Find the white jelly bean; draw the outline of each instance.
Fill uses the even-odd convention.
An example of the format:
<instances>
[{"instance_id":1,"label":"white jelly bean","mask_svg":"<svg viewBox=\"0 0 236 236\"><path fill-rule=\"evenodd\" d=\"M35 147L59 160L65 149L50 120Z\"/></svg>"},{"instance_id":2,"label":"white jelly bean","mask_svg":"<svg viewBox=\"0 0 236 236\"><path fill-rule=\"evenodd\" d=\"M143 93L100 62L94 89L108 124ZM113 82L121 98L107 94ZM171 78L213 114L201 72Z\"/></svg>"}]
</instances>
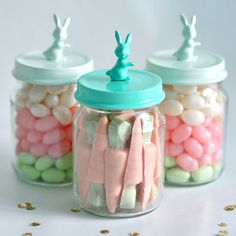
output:
<instances>
[{"instance_id":1,"label":"white jelly bean","mask_svg":"<svg viewBox=\"0 0 236 236\"><path fill-rule=\"evenodd\" d=\"M59 97L56 95L50 94L48 95L47 95L44 101L46 105L50 108L57 106L59 103Z\"/></svg>"},{"instance_id":2,"label":"white jelly bean","mask_svg":"<svg viewBox=\"0 0 236 236\"><path fill-rule=\"evenodd\" d=\"M17 109L17 111L25 107L25 99L23 98L16 98L14 105L16 111Z\"/></svg>"},{"instance_id":3,"label":"white jelly bean","mask_svg":"<svg viewBox=\"0 0 236 236\"><path fill-rule=\"evenodd\" d=\"M181 101L184 107L184 108L191 109L203 109L205 106L205 101L203 97L199 95L195 94L190 94L192 95L187 95L183 97Z\"/></svg>"},{"instance_id":4,"label":"white jelly bean","mask_svg":"<svg viewBox=\"0 0 236 236\"><path fill-rule=\"evenodd\" d=\"M167 100L163 100L165 101L161 103L160 108L161 112L165 114L165 115L176 116L180 115L183 111L183 105L179 102L173 99L165 99Z\"/></svg>"},{"instance_id":5,"label":"white jelly bean","mask_svg":"<svg viewBox=\"0 0 236 236\"><path fill-rule=\"evenodd\" d=\"M68 86L47 86L47 91L52 94L57 95L67 90L68 88Z\"/></svg>"},{"instance_id":6,"label":"white jelly bean","mask_svg":"<svg viewBox=\"0 0 236 236\"><path fill-rule=\"evenodd\" d=\"M195 110L189 109L191 110L186 110L182 113L181 117L184 122L189 125L199 125L203 123L205 119L205 116L203 112L201 111Z\"/></svg>"},{"instance_id":7,"label":"white jelly bean","mask_svg":"<svg viewBox=\"0 0 236 236\"><path fill-rule=\"evenodd\" d=\"M196 93L197 89L197 86L187 86L173 85L174 90L178 92L179 93L185 94L189 94Z\"/></svg>"},{"instance_id":8,"label":"white jelly bean","mask_svg":"<svg viewBox=\"0 0 236 236\"><path fill-rule=\"evenodd\" d=\"M36 117L40 117L40 118L48 116L50 113L50 112L49 108L42 104L33 104L31 107L31 113Z\"/></svg>"},{"instance_id":9,"label":"white jelly bean","mask_svg":"<svg viewBox=\"0 0 236 236\"><path fill-rule=\"evenodd\" d=\"M204 109L204 112L206 116L211 117L218 116L222 114L223 112L223 104L217 103L213 103L209 105L209 107Z\"/></svg>"},{"instance_id":10,"label":"white jelly bean","mask_svg":"<svg viewBox=\"0 0 236 236\"><path fill-rule=\"evenodd\" d=\"M72 115L70 111L67 107L61 106L57 106L53 108L53 114L62 125L67 125L71 123L72 119Z\"/></svg>"},{"instance_id":11,"label":"white jelly bean","mask_svg":"<svg viewBox=\"0 0 236 236\"><path fill-rule=\"evenodd\" d=\"M20 98L27 99L29 95L30 88L28 87L23 87L19 89L16 95L17 98Z\"/></svg>"},{"instance_id":12,"label":"white jelly bean","mask_svg":"<svg viewBox=\"0 0 236 236\"><path fill-rule=\"evenodd\" d=\"M25 103L25 107L29 108L30 110L33 104L30 99L27 99Z\"/></svg>"},{"instance_id":13,"label":"white jelly bean","mask_svg":"<svg viewBox=\"0 0 236 236\"><path fill-rule=\"evenodd\" d=\"M32 102L34 103L38 103L42 101L46 95L47 91L46 93L46 88L45 86L35 85L31 88L31 89L29 93L29 97Z\"/></svg>"},{"instance_id":14,"label":"white jelly bean","mask_svg":"<svg viewBox=\"0 0 236 236\"><path fill-rule=\"evenodd\" d=\"M166 98L173 99L179 100L177 99L179 99L179 95L176 91L172 90L167 90L165 91L166 95Z\"/></svg>"},{"instance_id":15,"label":"white jelly bean","mask_svg":"<svg viewBox=\"0 0 236 236\"><path fill-rule=\"evenodd\" d=\"M76 103L76 101L74 97L74 91L72 90L68 90L66 91L62 94L60 99L60 103L62 106L69 107L69 108L74 106Z\"/></svg>"}]
</instances>

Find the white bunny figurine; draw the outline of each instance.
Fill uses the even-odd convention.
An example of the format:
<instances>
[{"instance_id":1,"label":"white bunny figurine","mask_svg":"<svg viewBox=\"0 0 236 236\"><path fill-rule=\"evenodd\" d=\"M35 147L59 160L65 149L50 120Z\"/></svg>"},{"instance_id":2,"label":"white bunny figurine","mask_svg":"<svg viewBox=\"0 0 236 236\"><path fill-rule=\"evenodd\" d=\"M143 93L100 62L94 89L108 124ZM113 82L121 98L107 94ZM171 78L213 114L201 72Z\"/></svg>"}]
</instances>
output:
<instances>
[{"instance_id":1,"label":"white bunny figurine","mask_svg":"<svg viewBox=\"0 0 236 236\"><path fill-rule=\"evenodd\" d=\"M67 29L70 24L70 19L71 18L67 17L62 26L60 19L54 14L53 16L56 27L56 28L53 33L54 41L51 47L50 47L45 51L42 53L46 56L47 60L60 61L63 59L63 55L64 49L70 47L70 45L65 43L65 41L67 38Z\"/></svg>"}]
</instances>

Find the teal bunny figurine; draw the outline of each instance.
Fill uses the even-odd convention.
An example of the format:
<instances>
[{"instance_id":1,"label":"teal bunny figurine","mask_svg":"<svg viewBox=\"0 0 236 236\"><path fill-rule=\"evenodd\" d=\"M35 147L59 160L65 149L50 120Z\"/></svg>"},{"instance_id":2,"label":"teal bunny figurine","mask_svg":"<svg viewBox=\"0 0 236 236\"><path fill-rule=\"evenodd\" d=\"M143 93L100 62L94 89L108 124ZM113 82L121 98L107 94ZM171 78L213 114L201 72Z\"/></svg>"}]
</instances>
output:
<instances>
[{"instance_id":1,"label":"teal bunny figurine","mask_svg":"<svg viewBox=\"0 0 236 236\"><path fill-rule=\"evenodd\" d=\"M174 55L178 60L183 61L192 61L196 59L196 56L194 55L195 47L199 46L202 44L200 42L196 42L195 39L197 35L197 32L195 28L196 22L196 15L192 16L191 21L191 23L189 23L185 16L182 13L180 16L180 19L184 27L183 31L182 35L183 33L184 40L181 46L174 54Z\"/></svg>"},{"instance_id":2,"label":"teal bunny figurine","mask_svg":"<svg viewBox=\"0 0 236 236\"><path fill-rule=\"evenodd\" d=\"M132 39L132 35L130 32L127 36L124 43L122 42L121 37L118 31L115 31L115 37L118 45L117 46L115 50L115 54L118 58L116 63L111 70L107 71L106 74L107 75L111 78L112 81L119 81L128 80L129 78L128 71L130 66L134 66L134 63L132 62L127 61L127 59L130 53L130 44Z\"/></svg>"},{"instance_id":3,"label":"teal bunny figurine","mask_svg":"<svg viewBox=\"0 0 236 236\"><path fill-rule=\"evenodd\" d=\"M70 45L65 43L65 41L67 38L67 29L70 24L70 19L71 18L67 17L62 26L60 19L54 14L53 16L56 27L53 33L54 41L51 47L50 47L45 51L43 53L47 59L48 60L56 61L60 61L63 59L63 55L64 49L70 47Z\"/></svg>"}]
</instances>

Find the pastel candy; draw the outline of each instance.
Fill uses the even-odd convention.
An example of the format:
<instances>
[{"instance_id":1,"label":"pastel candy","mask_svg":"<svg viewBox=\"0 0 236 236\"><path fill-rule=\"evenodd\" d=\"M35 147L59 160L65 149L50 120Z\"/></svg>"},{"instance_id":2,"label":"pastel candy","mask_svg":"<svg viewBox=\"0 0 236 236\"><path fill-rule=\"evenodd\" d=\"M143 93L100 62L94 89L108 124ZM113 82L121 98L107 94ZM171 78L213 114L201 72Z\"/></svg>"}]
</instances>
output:
<instances>
[{"instance_id":1,"label":"pastel candy","mask_svg":"<svg viewBox=\"0 0 236 236\"><path fill-rule=\"evenodd\" d=\"M29 180L35 180L39 178L40 176L40 172L33 167L34 166L26 165L22 165L21 168L21 172L22 176Z\"/></svg>"},{"instance_id":2,"label":"pastel candy","mask_svg":"<svg viewBox=\"0 0 236 236\"><path fill-rule=\"evenodd\" d=\"M209 126L209 129L211 133L216 139L220 141L222 140L223 132L223 123L221 122L217 121L213 123Z\"/></svg>"},{"instance_id":3,"label":"pastel candy","mask_svg":"<svg viewBox=\"0 0 236 236\"><path fill-rule=\"evenodd\" d=\"M21 164L30 165L34 164L36 162L37 158L31 154L27 152L21 152L18 156L18 160Z\"/></svg>"},{"instance_id":4,"label":"pastel candy","mask_svg":"<svg viewBox=\"0 0 236 236\"><path fill-rule=\"evenodd\" d=\"M180 125L173 131L172 131L171 135L171 139L173 143L178 143L178 144L183 142L187 140L191 135L192 131L192 127L186 124L182 124Z\"/></svg>"},{"instance_id":5,"label":"pastel candy","mask_svg":"<svg viewBox=\"0 0 236 236\"><path fill-rule=\"evenodd\" d=\"M171 99L166 99L161 103L160 108L161 112L166 115L172 116L176 116L180 115L183 111L183 105L179 102L177 100Z\"/></svg>"},{"instance_id":6,"label":"pastel candy","mask_svg":"<svg viewBox=\"0 0 236 236\"><path fill-rule=\"evenodd\" d=\"M203 97L197 94L192 94L184 96L181 100L182 105L183 103L184 108L190 109L194 109L198 110L199 109L203 109L205 106L205 101Z\"/></svg>"},{"instance_id":7,"label":"pastel candy","mask_svg":"<svg viewBox=\"0 0 236 236\"><path fill-rule=\"evenodd\" d=\"M176 91L172 90L167 90L165 91L166 95L166 98L171 99L178 100L179 99L179 95Z\"/></svg>"},{"instance_id":8,"label":"pastel candy","mask_svg":"<svg viewBox=\"0 0 236 236\"><path fill-rule=\"evenodd\" d=\"M72 138L73 133L72 129L72 125L70 125L65 129L66 135L66 139L70 142L72 142L72 140L73 136Z\"/></svg>"},{"instance_id":9,"label":"pastel candy","mask_svg":"<svg viewBox=\"0 0 236 236\"><path fill-rule=\"evenodd\" d=\"M47 169L46 171L42 172L41 176L44 181L50 183L57 183L64 182L66 176L65 172L52 167L52 168Z\"/></svg>"},{"instance_id":10,"label":"pastel candy","mask_svg":"<svg viewBox=\"0 0 236 236\"><path fill-rule=\"evenodd\" d=\"M25 106L25 99L21 98L19 98L15 100L14 103L14 107L16 111L18 111L24 108Z\"/></svg>"},{"instance_id":11,"label":"pastel candy","mask_svg":"<svg viewBox=\"0 0 236 236\"><path fill-rule=\"evenodd\" d=\"M30 89L32 88L30 87L23 87L25 86L22 87L17 91L16 96L17 98L21 98L25 99L28 98Z\"/></svg>"},{"instance_id":12,"label":"pastel candy","mask_svg":"<svg viewBox=\"0 0 236 236\"><path fill-rule=\"evenodd\" d=\"M200 168L202 166L211 165L211 156L207 154L203 154L199 159L198 157L198 161Z\"/></svg>"},{"instance_id":13,"label":"pastel candy","mask_svg":"<svg viewBox=\"0 0 236 236\"><path fill-rule=\"evenodd\" d=\"M177 128L181 123L181 120L176 116L166 116L166 129L169 130L173 130Z\"/></svg>"},{"instance_id":14,"label":"pastel candy","mask_svg":"<svg viewBox=\"0 0 236 236\"><path fill-rule=\"evenodd\" d=\"M30 97L31 102L36 103L38 103L42 101L46 95L47 91L46 92L46 88L45 86L37 85L33 85L33 86L30 91L29 94L29 99Z\"/></svg>"},{"instance_id":15,"label":"pastel candy","mask_svg":"<svg viewBox=\"0 0 236 236\"><path fill-rule=\"evenodd\" d=\"M65 91L61 96L60 101L60 103L61 105L69 108L73 107L76 103L76 101L74 97L74 91L70 90Z\"/></svg>"},{"instance_id":16,"label":"pastel candy","mask_svg":"<svg viewBox=\"0 0 236 236\"><path fill-rule=\"evenodd\" d=\"M32 144L30 148L30 151L33 155L38 156L42 156L46 154L47 154L48 148L48 146L42 143L34 143L36 144Z\"/></svg>"},{"instance_id":17,"label":"pastel candy","mask_svg":"<svg viewBox=\"0 0 236 236\"><path fill-rule=\"evenodd\" d=\"M20 146L23 151L29 151L31 147L31 145L29 141L25 138L23 138L20 142Z\"/></svg>"},{"instance_id":18,"label":"pastel candy","mask_svg":"<svg viewBox=\"0 0 236 236\"><path fill-rule=\"evenodd\" d=\"M213 153L212 158L211 160L212 164L217 164L221 162L223 157L223 154L222 149L218 149L217 151Z\"/></svg>"},{"instance_id":19,"label":"pastel candy","mask_svg":"<svg viewBox=\"0 0 236 236\"><path fill-rule=\"evenodd\" d=\"M186 124L191 125L200 125L204 122L205 118L205 116L203 112L202 111L190 109L191 110L186 110L182 113L181 118Z\"/></svg>"},{"instance_id":20,"label":"pastel candy","mask_svg":"<svg viewBox=\"0 0 236 236\"><path fill-rule=\"evenodd\" d=\"M221 171L223 167L222 163L217 163L219 164L213 165L213 167L214 173L217 174Z\"/></svg>"},{"instance_id":21,"label":"pastel candy","mask_svg":"<svg viewBox=\"0 0 236 236\"><path fill-rule=\"evenodd\" d=\"M25 103L25 107L29 109L31 109L31 108L33 104L31 100L30 99L26 99Z\"/></svg>"},{"instance_id":22,"label":"pastel candy","mask_svg":"<svg viewBox=\"0 0 236 236\"><path fill-rule=\"evenodd\" d=\"M184 142L184 148L188 154L190 154L192 157L197 158L201 157L203 153L203 148L201 144L196 140L192 138L190 138Z\"/></svg>"},{"instance_id":23,"label":"pastel candy","mask_svg":"<svg viewBox=\"0 0 236 236\"><path fill-rule=\"evenodd\" d=\"M50 112L49 108L42 104L37 103L32 105L30 111L31 109L31 113L36 117L39 117L40 118L48 116L50 113Z\"/></svg>"},{"instance_id":24,"label":"pastel candy","mask_svg":"<svg viewBox=\"0 0 236 236\"><path fill-rule=\"evenodd\" d=\"M214 139L212 139L211 142L206 143L203 145L204 153L210 155L212 154L217 150L218 146L218 142Z\"/></svg>"},{"instance_id":25,"label":"pastel candy","mask_svg":"<svg viewBox=\"0 0 236 236\"><path fill-rule=\"evenodd\" d=\"M69 151L71 147L69 142L64 140L60 142L50 146L48 150L48 155L54 158L58 158L63 156L64 155Z\"/></svg>"},{"instance_id":26,"label":"pastel candy","mask_svg":"<svg viewBox=\"0 0 236 236\"><path fill-rule=\"evenodd\" d=\"M182 144L178 144L170 142L167 142L166 145L166 151L167 153L165 154L172 156L176 156L183 152L184 149Z\"/></svg>"},{"instance_id":27,"label":"pastel candy","mask_svg":"<svg viewBox=\"0 0 236 236\"><path fill-rule=\"evenodd\" d=\"M188 182L191 176L189 172L183 170L177 167L173 167L175 168L167 169L166 172L166 178L168 181L169 182L181 184L186 183Z\"/></svg>"},{"instance_id":28,"label":"pastel candy","mask_svg":"<svg viewBox=\"0 0 236 236\"><path fill-rule=\"evenodd\" d=\"M58 105L59 103L59 97L56 95L51 94L47 95L44 101L47 106L47 107L52 108Z\"/></svg>"},{"instance_id":29,"label":"pastel candy","mask_svg":"<svg viewBox=\"0 0 236 236\"><path fill-rule=\"evenodd\" d=\"M202 166L204 167L200 167L197 171L193 172L192 173L191 175L194 181L197 182L203 182L210 181L212 179L214 172L212 167L210 166Z\"/></svg>"},{"instance_id":30,"label":"pastel candy","mask_svg":"<svg viewBox=\"0 0 236 236\"><path fill-rule=\"evenodd\" d=\"M72 115L69 109L69 108L62 106L57 106L53 108L53 114L59 122L63 125L69 125L72 121Z\"/></svg>"},{"instance_id":31,"label":"pastel candy","mask_svg":"<svg viewBox=\"0 0 236 236\"><path fill-rule=\"evenodd\" d=\"M74 180L73 179L73 168L71 168L67 170L66 173L66 178L70 181Z\"/></svg>"},{"instance_id":32,"label":"pastel candy","mask_svg":"<svg viewBox=\"0 0 236 236\"><path fill-rule=\"evenodd\" d=\"M61 170L66 170L71 168L72 166L72 153L70 153L72 152L68 153L62 157L56 160L55 163L56 168L60 169Z\"/></svg>"},{"instance_id":33,"label":"pastel candy","mask_svg":"<svg viewBox=\"0 0 236 236\"><path fill-rule=\"evenodd\" d=\"M50 131L44 134L43 137L42 142L47 145L50 145L55 144L63 140L66 136L66 134L64 130L62 129L57 128L55 129Z\"/></svg>"},{"instance_id":34,"label":"pastel candy","mask_svg":"<svg viewBox=\"0 0 236 236\"><path fill-rule=\"evenodd\" d=\"M27 134L27 129L24 128L20 126L18 126L16 130L16 136L19 140L20 139L24 138Z\"/></svg>"},{"instance_id":35,"label":"pastel candy","mask_svg":"<svg viewBox=\"0 0 236 236\"><path fill-rule=\"evenodd\" d=\"M197 86L187 86L173 85L173 88L176 92L184 94L189 94L196 93L197 91Z\"/></svg>"},{"instance_id":36,"label":"pastel candy","mask_svg":"<svg viewBox=\"0 0 236 236\"><path fill-rule=\"evenodd\" d=\"M135 207L136 201L136 186L134 185L128 185L130 186L125 186L122 192L122 194L120 204L120 208L127 209L133 209Z\"/></svg>"},{"instance_id":37,"label":"pastel candy","mask_svg":"<svg viewBox=\"0 0 236 236\"><path fill-rule=\"evenodd\" d=\"M24 108L17 112L16 121L16 123L23 127L23 128L28 129L32 129L34 126L36 119L32 116L30 112L27 108Z\"/></svg>"},{"instance_id":38,"label":"pastel candy","mask_svg":"<svg viewBox=\"0 0 236 236\"><path fill-rule=\"evenodd\" d=\"M23 151L19 142L16 144L15 151L15 153L18 155Z\"/></svg>"},{"instance_id":39,"label":"pastel candy","mask_svg":"<svg viewBox=\"0 0 236 236\"><path fill-rule=\"evenodd\" d=\"M43 134L33 129L31 130L27 133L27 140L31 143L37 143L42 139L43 135Z\"/></svg>"},{"instance_id":40,"label":"pastel candy","mask_svg":"<svg viewBox=\"0 0 236 236\"><path fill-rule=\"evenodd\" d=\"M49 116L41 119L38 119L35 123L35 129L38 131L43 132L47 132L51 130L52 130L57 127L59 123L58 123L57 119L53 116Z\"/></svg>"},{"instance_id":41,"label":"pastel candy","mask_svg":"<svg viewBox=\"0 0 236 236\"><path fill-rule=\"evenodd\" d=\"M47 91L51 94L57 95L67 90L68 88L68 86L67 85L63 86L57 85L59 86L47 86Z\"/></svg>"},{"instance_id":42,"label":"pastel candy","mask_svg":"<svg viewBox=\"0 0 236 236\"><path fill-rule=\"evenodd\" d=\"M54 161L53 158L52 158L48 156L44 156L39 158L38 159L35 164L35 168L39 171L44 171L48 169L54 165Z\"/></svg>"},{"instance_id":43,"label":"pastel candy","mask_svg":"<svg viewBox=\"0 0 236 236\"><path fill-rule=\"evenodd\" d=\"M89 193L88 194L87 201L86 205L90 205L95 207L99 207L104 206L106 205L105 196L105 191L104 184L100 184L90 183Z\"/></svg>"},{"instance_id":44,"label":"pastel candy","mask_svg":"<svg viewBox=\"0 0 236 236\"><path fill-rule=\"evenodd\" d=\"M167 130L165 130L165 141L169 141L170 140L171 132Z\"/></svg>"},{"instance_id":45,"label":"pastel candy","mask_svg":"<svg viewBox=\"0 0 236 236\"><path fill-rule=\"evenodd\" d=\"M206 127L209 127L207 126L211 125L212 121L212 118L210 117L206 117L204 123L202 124Z\"/></svg>"},{"instance_id":46,"label":"pastel candy","mask_svg":"<svg viewBox=\"0 0 236 236\"><path fill-rule=\"evenodd\" d=\"M215 102L214 103L210 103L212 104L208 107L204 109L204 112L206 116L213 117L221 115L224 111L223 110L223 105L219 103Z\"/></svg>"},{"instance_id":47,"label":"pastel candy","mask_svg":"<svg viewBox=\"0 0 236 236\"><path fill-rule=\"evenodd\" d=\"M194 128L193 126L192 136L201 143L207 143L211 142L211 138L212 138L211 134L208 130L208 129L203 126L195 126Z\"/></svg>"},{"instance_id":48,"label":"pastel candy","mask_svg":"<svg viewBox=\"0 0 236 236\"><path fill-rule=\"evenodd\" d=\"M176 159L176 161L179 167L180 167L184 170L190 172L196 171L199 167L198 162L197 160L193 158L189 155L185 153L181 153L183 154L178 155Z\"/></svg>"},{"instance_id":49,"label":"pastel candy","mask_svg":"<svg viewBox=\"0 0 236 236\"><path fill-rule=\"evenodd\" d=\"M170 168L176 166L176 161L174 157L169 156L165 156L164 161L164 165L166 168Z\"/></svg>"}]
</instances>

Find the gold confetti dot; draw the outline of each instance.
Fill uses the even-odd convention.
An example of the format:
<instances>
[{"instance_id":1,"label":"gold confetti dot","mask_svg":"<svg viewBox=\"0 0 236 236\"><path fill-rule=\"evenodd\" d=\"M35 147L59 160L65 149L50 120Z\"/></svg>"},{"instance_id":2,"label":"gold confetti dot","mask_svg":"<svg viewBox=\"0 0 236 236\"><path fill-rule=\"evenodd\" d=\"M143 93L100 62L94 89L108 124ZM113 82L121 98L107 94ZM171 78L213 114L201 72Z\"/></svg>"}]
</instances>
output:
<instances>
[{"instance_id":1,"label":"gold confetti dot","mask_svg":"<svg viewBox=\"0 0 236 236\"><path fill-rule=\"evenodd\" d=\"M33 206L32 205L30 202L23 202L18 204L18 208L23 208L29 210L33 210L36 208Z\"/></svg>"},{"instance_id":2,"label":"gold confetti dot","mask_svg":"<svg viewBox=\"0 0 236 236\"><path fill-rule=\"evenodd\" d=\"M130 236L137 236L141 235L137 232L132 232L134 233L130 233Z\"/></svg>"},{"instance_id":3,"label":"gold confetti dot","mask_svg":"<svg viewBox=\"0 0 236 236\"><path fill-rule=\"evenodd\" d=\"M76 213L80 212L80 209L78 208L71 208L70 211Z\"/></svg>"},{"instance_id":4,"label":"gold confetti dot","mask_svg":"<svg viewBox=\"0 0 236 236\"><path fill-rule=\"evenodd\" d=\"M18 206L18 208L26 208L26 203L22 202L24 203L19 203Z\"/></svg>"},{"instance_id":5,"label":"gold confetti dot","mask_svg":"<svg viewBox=\"0 0 236 236\"><path fill-rule=\"evenodd\" d=\"M232 211L236 209L236 205L228 205L226 206L225 206L224 210L228 211Z\"/></svg>"},{"instance_id":6,"label":"gold confetti dot","mask_svg":"<svg viewBox=\"0 0 236 236\"><path fill-rule=\"evenodd\" d=\"M227 224L223 222L216 224L220 227L227 227Z\"/></svg>"},{"instance_id":7,"label":"gold confetti dot","mask_svg":"<svg viewBox=\"0 0 236 236\"><path fill-rule=\"evenodd\" d=\"M28 232L27 232L22 235L23 236L32 236L32 233Z\"/></svg>"},{"instance_id":8,"label":"gold confetti dot","mask_svg":"<svg viewBox=\"0 0 236 236\"><path fill-rule=\"evenodd\" d=\"M100 233L103 234L107 234L111 231L107 230L101 230Z\"/></svg>"},{"instance_id":9,"label":"gold confetti dot","mask_svg":"<svg viewBox=\"0 0 236 236\"><path fill-rule=\"evenodd\" d=\"M39 222L33 222L29 225L34 226L38 226L42 224Z\"/></svg>"}]
</instances>

